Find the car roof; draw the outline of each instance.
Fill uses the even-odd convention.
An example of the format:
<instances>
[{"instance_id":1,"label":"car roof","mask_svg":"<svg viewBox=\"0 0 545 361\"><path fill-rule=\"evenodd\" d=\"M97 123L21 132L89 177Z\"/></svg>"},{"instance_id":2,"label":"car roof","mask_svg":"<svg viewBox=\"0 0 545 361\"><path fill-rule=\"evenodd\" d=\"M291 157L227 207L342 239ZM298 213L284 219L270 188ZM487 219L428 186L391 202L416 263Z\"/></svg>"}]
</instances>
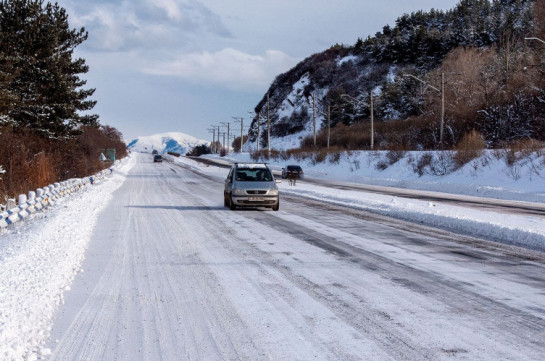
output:
<instances>
[{"instance_id":1,"label":"car roof","mask_svg":"<svg viewBox=\"0 0 545 361\"><path fill-rule=\"evenodd\" d=\"M268 169L266 163L235 163L235 167L240 168L257 168Z\"/></svg>"}]
</instances>

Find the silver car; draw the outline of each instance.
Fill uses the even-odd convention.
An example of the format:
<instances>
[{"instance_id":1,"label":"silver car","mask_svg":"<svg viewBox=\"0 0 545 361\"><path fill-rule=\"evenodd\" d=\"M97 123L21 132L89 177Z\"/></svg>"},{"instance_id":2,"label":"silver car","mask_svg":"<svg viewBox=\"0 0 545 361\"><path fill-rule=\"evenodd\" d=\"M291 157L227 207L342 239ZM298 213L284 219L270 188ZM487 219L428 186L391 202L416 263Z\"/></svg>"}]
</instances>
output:
<instances>
[{"instance_id":1,"label":"silver car","mask_svg":"<svg viewBox=\"0 0 545 361\"><path fill-rule=\"evenodd\" d=\"M271 170L264 164L242 164L236 163L231 169L225 181L224 196L224 205L233 210L239 207L269 207L276 211L279 210L279 194L276 182L281 182L275 180Z\"/></svg>"}]
</instances>

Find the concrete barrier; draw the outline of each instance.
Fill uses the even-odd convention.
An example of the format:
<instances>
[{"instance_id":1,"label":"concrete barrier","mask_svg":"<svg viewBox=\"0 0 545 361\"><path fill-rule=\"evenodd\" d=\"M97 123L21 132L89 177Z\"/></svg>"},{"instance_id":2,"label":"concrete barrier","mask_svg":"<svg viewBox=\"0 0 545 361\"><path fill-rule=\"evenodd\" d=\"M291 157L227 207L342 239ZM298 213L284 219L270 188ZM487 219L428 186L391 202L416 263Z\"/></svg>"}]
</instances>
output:
<instances>
[{"instance_id":1,"label":"concrete barrier","mask_svg":"<svg viewBox=\"0 0 545 361\"><path fill-rule=\"evenodd\" d=\"M111 172L109 168L89 177L78 179L72 179L65 181L56 183L31 191L27 195L23 194L18 196L16 204L8 203L7 210L0 212L0 229L5 228L12 224L19 222L31 214L41 210L44 210L53 205L61 198L68 196L76 192L85 187L102 180Z\"/></svg>"}]
</instances>

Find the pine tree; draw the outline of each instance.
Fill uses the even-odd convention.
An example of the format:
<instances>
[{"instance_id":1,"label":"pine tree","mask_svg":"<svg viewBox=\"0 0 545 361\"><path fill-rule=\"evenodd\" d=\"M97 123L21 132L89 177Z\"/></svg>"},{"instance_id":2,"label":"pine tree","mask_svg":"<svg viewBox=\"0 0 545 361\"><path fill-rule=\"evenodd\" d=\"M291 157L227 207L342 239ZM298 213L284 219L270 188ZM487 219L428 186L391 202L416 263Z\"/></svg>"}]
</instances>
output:
<instances>
[{"instance_id":1,"label":"pine tree","mask_svg":"<svg viewBox=\"0 0 545 361\"><path fill-rule=\"evenodd\" d=\"M35 130L49 137L65 137L71 135L80 125L98 125L98 115L82 115L78 113L91 110L97 102L88 99L96 89L81 89L87 83L78 75L87 73L88 69L84 59L73 59L73 53L76 47L85 41L88 35L84 28L78 30L69 28L67 11L57 4L44 4L43 0L2 0L0 4L0 75L9 74L10 78L1 89L14 98L6 113L13 120L16 128L23 128Z\"/></svg>"}]
</instances>

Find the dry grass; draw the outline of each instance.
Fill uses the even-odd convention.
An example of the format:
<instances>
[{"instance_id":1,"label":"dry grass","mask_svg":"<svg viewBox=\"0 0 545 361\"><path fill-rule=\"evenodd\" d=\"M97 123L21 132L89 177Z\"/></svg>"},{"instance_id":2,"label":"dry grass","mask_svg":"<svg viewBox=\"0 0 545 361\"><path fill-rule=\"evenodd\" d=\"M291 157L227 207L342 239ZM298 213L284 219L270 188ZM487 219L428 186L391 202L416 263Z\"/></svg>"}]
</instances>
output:
<instances>
[{"instance_id":1,"label":"dry grass","mask_svg":"<svg viewBox=\"0 0 545 361\"><path fill-rule=\"evenodd\" d=\"M477 131L473 130L465 135L455 148L455 152L453 157L456 167L461 167L468 163L472 160L481 156L483 152L486 147L486 143L482 137Z\"/></svg>"},{"instance_id":2,"label":"dry grass","mask_svg":"<svg viewBox=\"0 0 545 361\"><path fill-rule=\"evenodd\" d=\"M117 159L126 156L126 148L121 139L121 135L113 128L105 127L100 129L96 128L82 128L82 133L75 138L67 140L57 140L47 139L27 131L14 131L10 129L0 129L0 164L6 172L0 177L0 203L4 202L6 198L13 198L17 195L57 182L76 177L84 177L95 173L109 166L109 163L100 162L99 157L102 149L115 148Z\"/></svg>"}]
</instances>

